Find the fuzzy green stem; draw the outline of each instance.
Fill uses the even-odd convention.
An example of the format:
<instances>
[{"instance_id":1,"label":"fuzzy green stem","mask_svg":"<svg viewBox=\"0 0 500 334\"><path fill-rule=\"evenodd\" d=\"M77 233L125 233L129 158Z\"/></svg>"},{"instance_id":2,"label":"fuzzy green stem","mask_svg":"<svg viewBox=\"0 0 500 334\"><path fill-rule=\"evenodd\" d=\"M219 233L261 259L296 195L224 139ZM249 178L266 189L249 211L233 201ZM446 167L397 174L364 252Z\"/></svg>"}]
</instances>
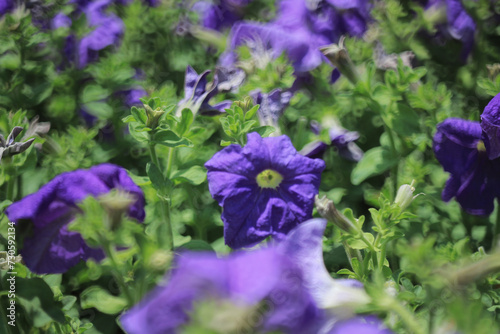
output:
<instances>
[{"instance_id":1,"label":"fuzzy green stem","mask_svg":"<svg viewBox=\"0 0 500 334\"><path fill-rule=\"evenodd\" d=\"M380 248L381 248L379 262L379 269L382 271L384 264L386 255L386 251L387 243L383 243Z\"/></svg>"},{"instance_id":2,"label":"fuzzy green stem","mask_svg":"<svg viewBox=\"0 0 500 334\"><path fill-rule=\"evenodd\" d=\"M392 188L393 186L392 191L393 201L396 197L396 196L398 188L398 164L396 163L394 167L393 166L391 170ZM389 138L390 146L393 157L397 157L397 151L394 136L391 129L386 125L385 126L385 130Z\"/></svg>"},{"instance_id":3,"label":"fuzzy green stem","mask_svg":"<svg viewBox=\"0 0 500 334\"><path fill-rule=\"evenodd\" d=\"M426 326L422 326L408 309L395 300L393 299L388 305L388 310L393 312L398 315L409 331L410 333L417 334L425 334L424 327Z\"/></svg>"},{"instance_id":4,"label":"fuzzy green stem","mask_svg":"<svg viewBox=\"0 0 500 334\"><path fill-rule=\"evenodd\" d=\"M161 168L159 164L159 161L157 156L155 146L156 148L156 144L152 143L149 144L150 156L152 161L161 171Z\"/></svg>"},{"instance_id":5,"label":"fuzzy green stem","mask_svg":"<svg viewBox=\"0 0 500 334\"><path fill-rule=\"evenodd\" d=\"M119 269L118 263L116 259L116 256L114 248L109 241L104 238L100 241L103 246L103 249L107 257L111 261L112 271L113 275L121 291L124 295L127 301L129 307L134 305L134 300L127 286Z\"/></svg>"},{"instance_id":6,"label":"fuzzy green stem","mask_svg":"<svg viewBox=\"0 0 500 334\"><path fill-rule=\"evenodd\" d=\"M14 201L14 188L16 179L14 175L9 175L9 179L7 182L7 188L6 199L11 200L9 201Z\"/></svg>"},{"instance_id":7,"label":"fuzzy green stem","mask_svg":"<svg viewBox=\"0 0 500 334\"><path fill-rule=\"evenodd\" d=\"M493 227L493 237L491 249L493 250L497 248L498 248L498 239L500 231L500 201L497 200L497 210L495 223Z\"/></svg>"},{"instance_id":8,"label":"fuzzy green stem","mask_svg":"<svg viewBox=\"0 0 500 334\"><path fill-rule=\"evenodd\" d=\"M171 171L173 163L174 153L174 148L170 147L168 153L168 158L167 165L166 175L170 180L171 175Z\"/></svg>"}]
</instances>

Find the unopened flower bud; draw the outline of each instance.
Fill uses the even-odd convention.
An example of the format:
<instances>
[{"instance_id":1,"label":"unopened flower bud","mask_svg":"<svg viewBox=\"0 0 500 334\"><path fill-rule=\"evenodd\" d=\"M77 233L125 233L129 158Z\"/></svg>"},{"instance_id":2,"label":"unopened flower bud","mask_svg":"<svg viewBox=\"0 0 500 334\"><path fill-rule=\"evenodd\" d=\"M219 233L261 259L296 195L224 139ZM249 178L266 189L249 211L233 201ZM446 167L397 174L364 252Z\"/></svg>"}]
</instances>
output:
<instances>
[{"instance_id":1,"label":"unopened flower bud","mask_svg":"<svg viewBox=\"0 0 500 334\"><path fill-rule=\"evenodd\" d=\"M252 104L252 99L248 96L247 96L242 100L244 101L235 101L235 104L241 108L244 112L246 112L251 108Z\"/></svg>"},{"instance_id":2,"label":"unopened flower bud","mask_svg":"<svg viewBox=\"0 0 500 334\"><path fill-rule=\"evenodd\" d=\"M121 191L112 191L99 197L99 201L106 211L108 215L109 219L109 228L114 231L120 224L123 215L129 210L130 206L135 200L134 196L127 192Z\"/></svg>"},{"instance_id":3,"label":"unopened flower bud","mask_svg":"<svg viewBox=\"0 0 500 334\"><path fill-rule=\"evenodd\" d=\"M401 186L400 187L397 192L397 194L394 203L398 205L400 207L401 211L404 211L412 202L415 198L419 196L420 195L413 196L415 189L413 186L415 182L414 179L411 184L405 184Z\"/></svg>"},{"instance_id":4,"label":"unopened flower bud","mask_svg":"<svg viewBox=\"0 0 500 334\"><path fill-rule=\"evenodd\" d=\"M1 134L0 137L0 161L2 158L10 157L17 154L21 153L27 150L31 145L35 139L32 138L24 142L15 142L15 138L23 131L22 127L17 126L12 129L6 140Z\"/></svg>"},{"instance_id":5,"label":"unopened flower bud","mask_svg":"<svg viewBox=\"0 0 500 334\"><path fill-rule=\"evenodd\" d=\"M346 232L351 233L355 232L357 230L353 223L346 217L336 209L335 204L324 195L321 199L317 194L315 198L315 203L318 213L324 218L332 222L337 226Z\"/></svg>"},{"instance_id":6,"label":"unopened flower bud","mask_svg":"<svg viewBox=\"0 0 500 334\"><path fill-rule=\"evenodd\" d=\"M356 67L355 66L350 58L347 50L344 46L344 41L345 39L343 35L340 39L339 44L333 44L326 46L320 48L320 50L337 69L352 83L355 84L358 82L359 78Z\"/></svg>"},{"instance_id":7,"label":"unopened flower bud","mask_svg":"<svg viewBox=\"0 0 500 334\"><path fill-rule=\"evenodd\" d=\"M162 271L166 270L171 262L172 258L172 253L164 250L156 250L151 256L149 262L149 266L153 269L158 271Z\"/></svg>"},{"instance_id":8,"label":"unopened flower bud","mask_svg":"<svg viewBox=\"0 0 500 334\"><path fill-rule=\"evenodd\" d=\"M162 108L157 108L154 110L148 105L144 105L146 111L147 119L146 126L147 126L152 129L154 129L158 126L159 120L161 117L165 112L165 110L160 109Z\"/></svg>"}]
</instances>

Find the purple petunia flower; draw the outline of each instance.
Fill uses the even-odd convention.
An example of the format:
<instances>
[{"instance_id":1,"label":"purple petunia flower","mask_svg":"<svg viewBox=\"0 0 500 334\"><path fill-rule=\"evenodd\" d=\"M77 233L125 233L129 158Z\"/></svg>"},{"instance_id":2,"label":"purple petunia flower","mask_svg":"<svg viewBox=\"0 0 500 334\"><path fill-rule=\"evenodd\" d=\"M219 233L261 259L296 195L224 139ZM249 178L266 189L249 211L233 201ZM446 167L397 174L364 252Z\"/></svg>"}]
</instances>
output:
<instances>
[{"instance_id":1,"label":"purple petunia flower","mask_svg":"<svg viewBox=\"0 0 500 334\"><path fill-rule=\"evenodd\" d=\"M494 209L494 198L500 195L500 177L498 173L500 169L500 159L488 160L488 152L483 141L481 125L477 122L453 118L449 118L437 126L437 132L434 137L434 142L433 146L436 157L446 171L451 174L442 193L443 201L449 201L453 196L468 213L476 215L489 215Z\"/></svg>"},{"instance_id":2,"label":"purple petunia flower","mask_svg":"<svg viewBox=\"0 0 500 334\"><path fill-rule=\"evenodd\" d=\"M485 108L481 116L481 125L483 132L483 138L486 149L488 153L488 159L495 159L500 157L500 94L497 94L488 104Z\"/></svg>"},{"instance_id":3,"label":"purple petunia flower","mask_svg":"<svg viewBox=\"0 0 500 334\"><path fill-rule=\"evenodd\" d=\"M285 109L288 105L293 95L293 93L289 91L283 91L279 88L273 90L269 93L263 93L259 90L257 90L250 92L250 95L253 99L255 104L259 104L258 116L261 126L273 126L277 131L274 133L280 134L280 128L278 123L279 119L283 114Z\"/></svg>"},{"instance_id":4,"label":"purple petunia flower","mask_svg":"<svg viewBox=\"0 0 500 334\"><path fill-rule=\"evenodd\" d=\"M218 77L215 76L214 81L209 85L207 85L207 77L210 72L208 70L199 75L189 64L186 70L184 89L185 97L178 103L178 111L181 111L185 108L189 108L195 114L199 113L205 115L216 115L222 113L231 106L232 102L230 101L223 101L213 106L209 104L209 100L217 94Z\"/></svg>"},{"instance_id":5,"label":"purple petunia flower","mask_svg":"<svg viewBox=\"0 0 500 334\"><path fill-rule=\"evenodd\" d=\"M224 231L225 243L234 249L253 245L270 236L281 239L294 227L311 217L314 201L314 197L318 192L322 172L325 167L324 161L317 159L310 159L299 154L293 146L289 138L285 135L277 137L263 138L258 133L249 133L247 145L243 148L235 144L229 146L214 155L204 166L209 170L207 175L211 196L223 207L222 218L224 225Z\"/></svg>"},{"instance_id":6,"label":"purple petunia flower","mask_svg":"<svg viewBox=\"0 0 500 334\"><path fill-rule=\"evenodd\" d=\"M229 322L237 326L243 325L247 331L266 333L277 330L284 333L328 333L332 330L350 325L347 321L337 321L340 313L332 311L332 305L343 314L343 318L351 316L354 308L366 304L369 300L358 282L354 280L335 280L330 277L324 266L322 255L322 240L327 221L320 219L312 219L300 225L289 234L283 242L277 245L246 253L242 252L234 253L228 257L218 258L213 253L183 253L177 259L177 263L166 284L157 288L139 304L124 314L120 320L125 330L130 334L141 333L176 333L192 320L193 311L200 302L214 302L218 308L213 312L227 320L213 322L219 324L224 323L226 330ZM229 310L223 308L223 302L229 302L233 305ZM366 329L366 323L356 318L360 328ZM258 311L259 321L252 321ZM367 322L376 323L375 319L370 318ZM243 317L238 310L244 310Z\"/></svg>"},{"instance_id":7,"label":"purple petunia flower","mask_svg":"<svg viewBox=\"0 0 500 334\"><path fill-rule=\"evenodd\" d=\"M143 192L132 180L127 174L126 169L110 164L102 164L93 167L88 170L77 170L60 174L36 192L11 205L6 209L6 213L10 220L18 223L25 220L31 221L33 225L33 234L25 239L21 254L27 266L31 271L40 274L63 273L80 261L92 258L99 260L104 256L102 250L89 247L78 232L67 231L67 226L79 211L77 204L89 196L96 197L107 193L112 189L120 189L128 192L136 197L136 201L130 208L128 212L129 216L143 222L145 214L144 209L145 202Z\"/></svg>"}]
</instances>

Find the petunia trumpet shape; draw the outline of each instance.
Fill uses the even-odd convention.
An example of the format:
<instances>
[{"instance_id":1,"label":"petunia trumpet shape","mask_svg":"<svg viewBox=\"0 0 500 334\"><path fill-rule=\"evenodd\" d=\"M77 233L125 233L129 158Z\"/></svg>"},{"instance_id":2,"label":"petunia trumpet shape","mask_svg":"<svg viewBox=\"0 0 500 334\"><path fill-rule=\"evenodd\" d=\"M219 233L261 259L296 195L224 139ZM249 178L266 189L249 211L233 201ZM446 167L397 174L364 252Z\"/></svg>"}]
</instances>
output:
<instances>
[{"instance_id":1,"label":"petunia trumpet shape","mask_svg":"<svg viewBox=\"0 0 500 334\"><path fill-rule=\"evenodd\" d=\"M484 143L483 131L479 122L450 118L439 124L434 139L433 147L436 157L446 171L451 174L446 184L442 194L443 201L449 201L454 196L467 213L477 215L489 215L494 209L494 198L500 196L500 173L500 159L489 160L489 152Z\"/></svg>"},{"instance_id":2,"label":"petunia trumpet shape","mask_svg":"<svg viewBox=\"0 0 500 334\"><path fill-rule=\"evenodd\" d=\"M89 247L78 232L68 231L67 226L79 211L77 204L89 196L96 197L107 193L112 189L120 189L131 194L136 199L127 212L129 216L143 222L145 214L144 209L145 202L143 193L127 174L126 170L118 166L110 164L102 164L93 167L88 170L77 170L60 174L36 192L11 205L5 210L9 219L17 223L24 221L30 221L33 227L32 235L24 239L24 243L20 252L28 268L35 273L42 274L63 273L80 261L92 258L99 260L104 257L102 250Z\"/></svg>"},{"instance_id":3,"label":"petunia trumpet shape","mask_svg":"<svg viewBox=\"0 0 500 334\"><path fill-rule=\"evenodd\" d=\"M287 136L263 138L258 133L249 133L247 145L243 148L235 144L229 146L214 155L204 166L209 170L207 175L211 196L223 207L222 218L224 225L224 233L225 243L232 248L238 248L252 246L270 236L281 239L293 228L311 217L314 201L314 196L318 193L321 177L321 173L325 167L325 163L319 159L310 159L299 154Z\"/></svg>"}]
</instances>

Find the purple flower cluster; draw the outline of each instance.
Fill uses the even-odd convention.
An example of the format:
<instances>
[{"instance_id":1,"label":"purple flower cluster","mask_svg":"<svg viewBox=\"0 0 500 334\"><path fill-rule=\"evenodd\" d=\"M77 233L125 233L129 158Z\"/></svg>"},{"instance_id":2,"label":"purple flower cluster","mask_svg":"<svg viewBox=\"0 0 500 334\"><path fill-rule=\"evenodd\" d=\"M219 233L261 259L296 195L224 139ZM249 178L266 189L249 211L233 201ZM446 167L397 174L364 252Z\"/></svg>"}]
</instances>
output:
<instances>
[{"instance_id":1,"label":"purple flower cluster","mask_svg":"<svg viewBox=\"0 0 500 334\"><path fill-rule=\"evenodd\" d=\"M284 241L276 246L249 252L238 252L226 258L217 258L214 254L198 253L183 253L177 259L176 264L165 285L158 287L141 302L121 317L121 322L125 330L130 334L143 333L176 333L191 320L193 311L200 302L214 302L219 306L223 302L230 302L233 306L231 310L242 309L246 311L240 319L235 319L233 312L230 320L235 322L234 326L242 326L232 329L247 329L252 326L259 333L268 333L274 331L285 333L338 333L348 331L354 333L390 333L376 318L355 318L338 322L335 313L330 313L322 301L328 299L340 305L348 301L350 305L363 305L368 301L359 283L348 280L332 280L324 266L322 256L322 238L327 221L320 219L314 219L304 223L291 232ZM344 310L349 307L345 303ZM218 309L215 313L223 312Z\"/></svg>"},{"instance_id":2,"label":"purple flower cluster","mask_svg":"<svg viewBox=\"0 0 500 334\"><path fill-rule=\"evenodd\" d=\"M78 232L68 231L67 226L75 217L79 210L77 204L89 196L96 197L107 193L112 189L120 189L133 195L136 199L129 209L128 215L142 222L145 216L144 208L145 202L142 190L136 185L128 175L125 169L111 164L103 164L93 167L88 170L77 170L61 174L56 177L36 192L11 205L5 210L9 220L18 223L26 220L31 222L33 229L32 235L25 238L21 254L28 268L32 271L40 274L63 273L80 261L92 258L99 260L104 257L102 250L89 247Z\"/></svg>"},{"instance_id":3,"label":"purple flower cluster","mask_svg":"<svg viewBox=\"0 0 500 334\"><path fill-rule=\"evenodd\" d=\"M370 12L371 6L368 0L347 1L343 0L323 0L317 1L295 0L282 0L279 4L276 20L266 24L249 22L239 22L232 29L228 50L222 56L220 61L223 66L232 66L236 61L235 49L242 45L247 45L256 51L256 57L263 56L258 54L269 50L273 59L285 53L298 73L310 71L321 64L323 57L318 48L322 46L338 42L341 36L345 34L357 37L361 37L367 29L367 25L370 20Z\"/></svg>"},{"instance_id":4,"label":"purple flower cluster","mask_svg":"<svg viewBox=\"0 0 500 334\"><path fill-rule=\"evenodd\" d=\"M500 94L497 94L485 108L481 117L481 123L473 121L451 118L444 121L437 126L437 132L434 137L434 151L436 157L446 171L451 174L442 193L443 200L448 201L454 196L466 212L476 215L489 215L494 209L494 198L500 196L500 176L498 172L500 168L500 134L498 130L500 126Z\"/></svg>"},{"instance_id":5,"label":"purple flower cluster","mask_svg":"<svg viewBox=\"0 0 500 334\"><path fill-rule=\"evenodd\" d=\"M224 233L225 243L234 249L253 245L270 236L281 239L293 228L311 217L314 203L314 196L318 193L321 177L321 173L326 166L321 159L310 159L299 154L287 136L263 138L258 133L249 133L247 145L243 148L235 144L229 146L214 155L204 166L209 170L207 175L211 196L223 207L222 218L224 225Z\"/></svg>"}]
</instances>

